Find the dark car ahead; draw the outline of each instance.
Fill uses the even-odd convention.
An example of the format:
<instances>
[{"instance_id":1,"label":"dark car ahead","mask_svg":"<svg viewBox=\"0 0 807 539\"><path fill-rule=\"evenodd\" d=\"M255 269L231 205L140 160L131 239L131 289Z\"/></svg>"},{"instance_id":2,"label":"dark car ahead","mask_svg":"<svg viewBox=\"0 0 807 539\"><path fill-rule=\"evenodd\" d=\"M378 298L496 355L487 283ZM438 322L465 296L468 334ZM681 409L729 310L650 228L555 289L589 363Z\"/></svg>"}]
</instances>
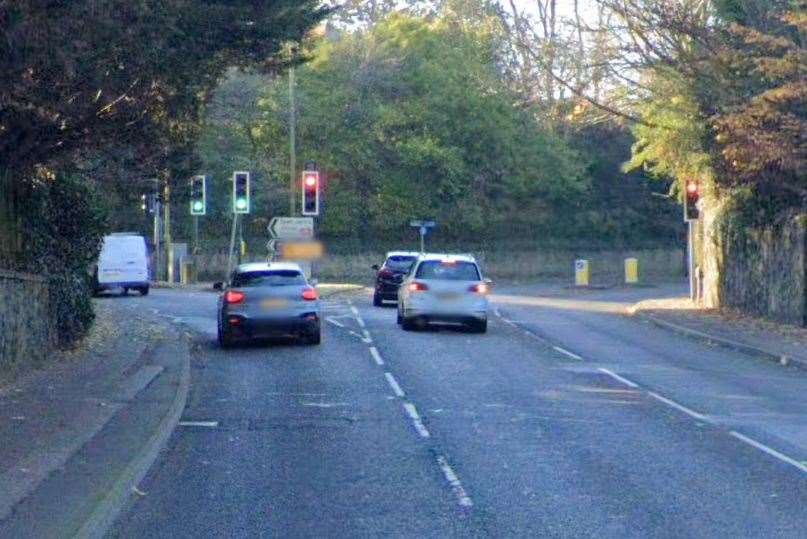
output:
<instances>
[{"instance_id":1,"label":"dark car ahead","mask_svg":"<svg viewBox=\"0 0 807 539\"><path fill-rule=\"evenodd\" d=\"M308 281L298 265L290 263L251 263L238 266L220 297L218 307L218 338L221 345L226 347L237 341L245 341L253 339L289 336L297 337L311 344L319 344L321 340L320 304L317 291Z\"/></svg>"},{"instance_id":2,"label":"dark car ahead","mask_svg":"<svg viewBox=\"0 0 807 539\"><path fill-rule=\"evenodd\" d=\"M373 300L373 306L381 306L384 301L397 301L398 297L398 289L404 277L409 271L413 263L417 260L419 253L415 252L397 251L393 251L388 253L384 263L380 268L377 264L371 267L377 271L375 282L375 288Z\"/></svg>"}]
</instances>

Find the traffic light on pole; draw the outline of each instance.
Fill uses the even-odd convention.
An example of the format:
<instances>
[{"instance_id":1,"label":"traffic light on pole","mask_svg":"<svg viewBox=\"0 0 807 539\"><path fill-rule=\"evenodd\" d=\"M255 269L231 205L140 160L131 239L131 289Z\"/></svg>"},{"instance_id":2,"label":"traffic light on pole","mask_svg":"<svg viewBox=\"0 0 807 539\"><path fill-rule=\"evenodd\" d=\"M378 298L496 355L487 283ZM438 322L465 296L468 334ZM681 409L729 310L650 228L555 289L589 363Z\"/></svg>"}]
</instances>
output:
<instances>
[{"instance_id":1,"label":"traffic light on pole","mask_svg":"<svg viewBox=\"0 0 807 539\"><path fill-rule=\"evenodd\" d=\"M320 212L320 173L316 170L305 170L302 176L302 215L307 216L318 216Z\"/></svg>"},{"instance_id":2,"label":"traffic light on pole","mask_svg":"<svg viewBox=\"0 0 807 539\"><path fill-rule=\"evenodd\" d=\"M194 176L191 180L190 209L190 214L194 216L206 215L206 176Z\"/></svg>"},{"instance_id":3,"label":"traffic light on pole","mask_svg":"<svg viewBox=\"0 0 807 539\"><path fill-rule=\"evenodd\" d=\"M233 212L237 214L250 214L250 172L238 171L233 174Z\"/></svg>"},{"instance_id":4,"label":"traffic light on pole","mask_svg":"<svg viewBox=\"0 0 807 539\"><path fill-rule=\"evenodd\" d=\"M699 213L698 203L701 192L700 184L699 180L692 178L685 179L684 207L685 221L693 221L699 219Z\"/></svg>"}]
</instances>

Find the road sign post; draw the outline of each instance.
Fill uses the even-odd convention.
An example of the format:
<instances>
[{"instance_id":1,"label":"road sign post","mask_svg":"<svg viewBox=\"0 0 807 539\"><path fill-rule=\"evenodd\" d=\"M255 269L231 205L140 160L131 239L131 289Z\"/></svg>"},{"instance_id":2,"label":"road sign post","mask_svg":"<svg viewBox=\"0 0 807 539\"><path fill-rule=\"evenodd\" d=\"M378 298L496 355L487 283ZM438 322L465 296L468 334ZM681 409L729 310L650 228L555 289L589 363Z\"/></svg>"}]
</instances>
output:
<instances>
[{"instance_id":1,"label":"road sign post","mask_svg":"<svg viewBox=\"0 0 807 539\"><path fill-rule=\"evenodd\" d=\"M418 229L420 240L420 252L425 254L425 239L428 234L436 227L436 222L432 220L411 220L410 223L410 227Z\"/></svg>"}]
</instances>

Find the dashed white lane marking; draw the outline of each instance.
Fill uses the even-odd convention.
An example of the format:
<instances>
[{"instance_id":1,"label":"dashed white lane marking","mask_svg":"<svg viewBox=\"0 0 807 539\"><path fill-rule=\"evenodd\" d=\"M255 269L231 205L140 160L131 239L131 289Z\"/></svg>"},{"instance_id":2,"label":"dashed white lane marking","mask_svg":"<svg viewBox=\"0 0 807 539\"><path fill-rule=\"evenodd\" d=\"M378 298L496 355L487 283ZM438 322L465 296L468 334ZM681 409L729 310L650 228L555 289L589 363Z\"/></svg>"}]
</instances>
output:
<instances>
[{"instance_id":1,"label":"dashed white lane marking","mask_svg":"<svg viewBox=\"0 0 807 539\"><path fill-rule=\"evenodd\" d=\"M361 328L365 328L366 326L365 322L364 322L363 318L357 315L356 319L358 323Z\"/></svg>"},{"instance_id":2,"label":"dashed white lane marking","mask_svg":"<svg viewBox=\"0 0 807 539\"><path fill-rule=\"evenodd\" d=\"M214 428L218 427L219 423L218 421L180 421L177 425L184 427L195 427Z\"/></svg>"},{"instance_id":3,"label":"dashed white lane marking","mask_svg":"<svg viewBox=\"0 0 807 539\"><path fill-rule=\"evenodd\" d=\"M502 317L500 310L498 308L494 308L494 315L500 318Z\"/></svg>"},{"instance_id":4,"label":"dashed white lane marking","mask_svg":"<svg viewBox=\"0 0 807 539\"><path fill-rule=\"evenodd\" d=\"M404 391L401 388L392 374L388 372L385 372L384 375L396 396L400 397L404 397L405 395Z\"/></svg>"},{"instance_id":5,"label":"dashed white lane marking","mask_svg":"<svg viewBox=\"0 0 807 539\"><path fill-rule=\"evenodd\" d=\"M804 464L773 449L768 446L750 438L736 431L730 431L730 435L776 458L781 461L791 465L803 472L807 473L807 465Z\"/></svg>"},{"instance_id":6,"label":"dashed white lane marking","mask_svg":"<svg viewBox=\"0 0 807 539\"><path fill-rule=\"evenodd\" d=\"M372 338L369 332L365 329L362 331L363 335L363 339L365 343L369 344L373 342Z\"/></svg>"},{"instance_id":7,"label":"dashed white lane marking","mask_svg":"<svg viewBox=\"0 0 807 539\"><path fill-rule=\"evenodd\" d=\"M553 346L553 349L558 352L574 359L579 360L583 360L583 358L582 357L567 350L561 347L557 346Z\"/></svg>"},{"instance_id":8,"label":"dashed white lane marking","mask_svg":"<svg viewBox=\"0 0 807 539\"><path fill-rule=\"evenodd\" d=\"M470 507L474 505L471 499L467 494L458 477L444 456L438 455L436 459L439 466L442 471L444 476L457 497L459 505L465 507Z\"/></svg>"},{"instance_id":9,"label":"dashed white lane marking","mask_svg":"<svg viewBox=\"0 0 807 539\"><path fill-rule=\"evenodd\" d=\"M327 321L332 324L338 327L343 328L346 326L340 322L336 320L332 317L327 317L326 320Z\"/></svg>"},{"instance_id":10,"label":"dashed white lane marking","mask_svg":"<svg viewBox=\"0 0 807 539\"><path fill-rule=\"evenodd\" d=\"M403 404L405 410L411 419L416 430L422 438L429 438L430 434L423 423L417 411L416 407L412 404L407 402Z\"/></svg>"},{"instance_id":11,"label":"dashed white lane marking","mask_svg":"<svg viewBox=\"0 0 807 539\"><path fill-rule=\"evenodd\" d=\"M670 399L669 399L649 390L648 395L649 395L657 400L666 404L694 418L711 424L711 420L705 415L695 411Z\"/></svg>"},{"instance_id":12,"label":"dashed white lane marking","mask_svg":"<svg viewBox=\"0 0 807 539\"><path fill-rule=\"evenodd\" d=\"M632 388L639 388L638 384L635 383L605 368L599 368L598 370L604 373L622 383Z\"/></svg>"},{"instance_id":13,"label":"dashed white lane marking","mask_svg":"<svg viewBox=\"0 0 807 539\"><path fill-rule=\"evenodd\" d=\"M378 350L375 346L371 346L369 350L370 350L371 355L377 365L382 366L384 365L384 362Z\"/></svg>"},{"instance_id":14,"label":"dashed white lane marking","mask_svg":"<svg viewBox=\"0 0 807 539\"><path fill-rule=\"evenodd\" d=\"M360 316L359 313L358 309L351 303L349 306L350 309L354 316L358 318Z\"/></svg>"}]
</instances>

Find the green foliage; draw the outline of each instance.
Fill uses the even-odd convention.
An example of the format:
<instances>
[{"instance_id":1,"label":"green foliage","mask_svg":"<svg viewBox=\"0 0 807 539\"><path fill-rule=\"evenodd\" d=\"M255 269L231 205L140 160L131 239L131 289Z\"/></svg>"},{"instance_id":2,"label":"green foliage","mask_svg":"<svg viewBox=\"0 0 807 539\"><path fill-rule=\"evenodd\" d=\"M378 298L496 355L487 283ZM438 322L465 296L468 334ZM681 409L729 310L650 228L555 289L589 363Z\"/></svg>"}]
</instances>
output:
<instances>
[{"instance_id":1,"label":"green foliage","mask_svg":"<svg viewBox=\"0 0 807 539\"><path fill-rule=\"evenodd\" d=\"M491 33L470 24L460 27L451 19L428 20L399 14L389 17L370 28L320 43L310 64L298 73L299 135L304 160L315 159L328 174L323 232L331 236L359 234L408 235L408 220L425 215L439 220L442 235L470 237L488 229L513 231L513 224L550 226L555 202L583 194L587 184L583 160L556 134L539 128L528 110L515 107L516 99L499 74ZM263 102L262 144L271 155L285 155L285 121L287 113L286 85L280 84L270 87Z\"/></svg>"},{"instance_id":2,"label":"green foliage","mask_svg":"<svg viewBox=\"0 0 807 539\"><path fill-rule=\"evenodd\" d=\"M34 183L23 212L23 222L27 237L25 270L48 278L50 303L56 330L57 340L60 345L67 345L83 335L89 327L94 317L91 303L92 287L89 269L97 257L106 227L106 209L94 191L81 176L63 175L57 178L45 177Z\"/></svg>"}]
</instances>

